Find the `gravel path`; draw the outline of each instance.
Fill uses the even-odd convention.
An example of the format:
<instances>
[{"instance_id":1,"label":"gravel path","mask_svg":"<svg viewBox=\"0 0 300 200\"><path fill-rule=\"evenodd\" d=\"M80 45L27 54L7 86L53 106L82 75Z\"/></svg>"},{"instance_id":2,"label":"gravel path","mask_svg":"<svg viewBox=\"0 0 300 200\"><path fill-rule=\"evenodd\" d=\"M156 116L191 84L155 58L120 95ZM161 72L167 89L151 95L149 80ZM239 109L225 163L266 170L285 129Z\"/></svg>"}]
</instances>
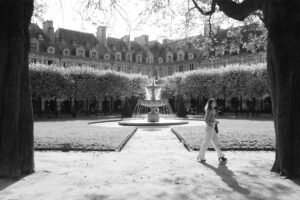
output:
<instances>
[{"instance_id":1,"label":"gravel path","mask_svg":"<svg viewBox=\"0 0 300 200\"><path fill-rule=\"evenodd\" d=\"M188 152L171 131L169 127L151 128L140 127L121 152L35 152L36 168L37 172L18 181L6 180L0 180L0 199L6 200L11 199L33 200L37 199L46 200L123 200L142 200L147 199L151 200L162 199L178 200L205 199L235 199L239 200L248 199L287 199L291 200L296 199L300 196L300 190L299 183L284 179L269 172L274 158L274 152L226 152L229 161L226 165L218 163L215 151L207 152L207 164L203 165L196 161L197 152Z\"/></svg>"}]
</instances>

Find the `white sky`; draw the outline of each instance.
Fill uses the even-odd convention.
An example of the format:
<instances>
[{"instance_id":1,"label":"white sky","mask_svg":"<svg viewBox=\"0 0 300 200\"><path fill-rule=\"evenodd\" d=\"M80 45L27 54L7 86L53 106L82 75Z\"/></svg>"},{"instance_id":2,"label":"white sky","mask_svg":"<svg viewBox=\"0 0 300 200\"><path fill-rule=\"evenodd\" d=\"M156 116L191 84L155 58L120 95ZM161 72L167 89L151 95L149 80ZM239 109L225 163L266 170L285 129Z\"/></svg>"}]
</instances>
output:
<instances>
[{"instance_id":1,"label":"white sky","mask_svg":"<svg viewBox=\"0 0 300 200\"><path fill-rule=\"evenodd\" d=\"M87 32L95 34L98 25L105 25L108 27L107 31L107 35L113 37L120 38L130 33L131 39L137 36L144 34L149 35L149 40L160 40L164 38L175 39L182 38L186 36L203 34L203 17L195 11L197 19L192 21L196 24L193 24L194 29L187 33L185 30L184 25L185 19L182 14L186 11L184 8L174 14L170 17L170 12L166 14L167 18L162 19L164 15L159 15L148 18L146 18L144 22L139 25L139 20L141 20L139 13L144 7L142 2L135 0L120 0L121 9L119 9L120 13L128 19L127 21L122 18L120 14L116 12L113 16L106 16L97 11L93 15L91 11L88 15L83 15L86 17L90 17L90 20L84 20L79 11L83 9L81 2L85 1L87 0L43 0L47 3L48 7L47 11L43 15L44 20L53 20L55 30L58 28L63 28L85 32ZM173 7L177 8L181 6L183 7L179 0L173 0ZM131 24L129 29L128 22ZM184 3L188 1L180 1ZM105 3L105 0L101 1Z\"/></svg>"}]
</instances>

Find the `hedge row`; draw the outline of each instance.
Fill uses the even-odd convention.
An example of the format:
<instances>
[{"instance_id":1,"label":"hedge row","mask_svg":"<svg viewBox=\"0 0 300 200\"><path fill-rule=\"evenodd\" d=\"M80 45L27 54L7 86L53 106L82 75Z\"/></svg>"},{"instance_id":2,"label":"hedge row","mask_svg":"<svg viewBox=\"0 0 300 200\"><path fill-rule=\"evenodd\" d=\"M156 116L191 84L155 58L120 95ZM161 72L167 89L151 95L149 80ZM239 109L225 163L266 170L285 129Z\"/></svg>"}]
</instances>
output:
<instances>
[{"instance_id":1,"label":"hedge row","mask_svg":"<svg viewBox=\"0 0 300 200\"><path fill-rule=\"evenodd\" d=\"M144 96L144 86L147 85L148 77L146 76L134 74L135 75L124 74L124 73L106 70L97 70L87 67L76 67L64 68L57 66L50 66L39 64L30 64L30 75L33 94L45 98L49 98L53 97L60 98L65 98L74 97L78 99L83 99L96 97L97 98L101 98L104 96Z\"/></svg>"},{"instance_id":2,"label":"hedge row","mask_svg":"<svg viewBox=\"0 0 300 200\"><path fill-rule=\"evenodd\" d=\"M141 99L144 95L144 89L145 85L149 84L147 76L127 74L120 72L105 70L97 70L87 67L76 67L64 68L56 66L50 66L39 64L30 64L30 73L32 89L32 94L45 98L52 98L50 97L63 98L75 97L78 99L83 99L96 97L98 99L104 96L137 96ZM163 98L170 98L177 95L189 97L195 97L197 96L223 98L241 96L245 98L252 97L259 98L266 94L269 94L269 86L266 68L265 64L256 64L258 65L227 66L226 68L210 69L202 69L189 72L175 74L159 80L162 87L162 94Z\"/></svg>"},{"instance_id":3,"label":"hedge row","mask_svg":"<svg viewBox=\"0 0 300 200\"><path fill-rule=\"evenodd\" d=\"M171 76L165 78L161 80L163 94L164 98L169 98L173 96L180 95L188 97L194 97L198 96L207 97L224 98L241 96L244 98L259 98L266 94L269 94L269 83L265 64L258 64L256 65L245 65L239 66L235 65L224 68L212 69L202 69L184 73L178 73Z\"/></svg>"}]
</instances>

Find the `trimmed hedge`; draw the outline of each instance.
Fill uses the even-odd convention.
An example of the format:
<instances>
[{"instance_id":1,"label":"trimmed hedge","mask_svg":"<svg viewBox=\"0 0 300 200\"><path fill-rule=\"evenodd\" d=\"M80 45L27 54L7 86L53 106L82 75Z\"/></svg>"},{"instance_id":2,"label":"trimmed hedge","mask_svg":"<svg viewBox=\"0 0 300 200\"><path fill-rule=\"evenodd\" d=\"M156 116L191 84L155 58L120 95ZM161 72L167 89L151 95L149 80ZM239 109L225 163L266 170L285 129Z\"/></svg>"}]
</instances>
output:
<instances>
[{"instance_id":1,"label":"trimmed hedge","mask_svg":"<svg viewBox=\"0 0 300 200\"><path fill-rule=\"evenodd\" d=\"M170 98L176 95L182 95L188 97L202 96L205 97L215 97L217 98L242 96L244 98L248 98L252 97L257 98L261 97L266 94L269 94L269 83L265 64L259 64L255 65L244 65L240 66L234 65L223 68L213 69L201 69L189 72L182 73L178 73L168 77L162 79L161 81L163 86L162 91L164 98Z\"/></svg>"},{"instance_id":2,"label":"trimmed hedge","mask_svg":"<svg viewBox=\"0 0 300 200\"><path fill-rule=\"evenodd\" d=\"M124 73L106 70L98 70L87 67L76 67L65 68L54 65L50 66L39 64L30 64L30 74L32 90L32 93L43 98L49 98L53 97L62 98L67 98L72 97L79 99L94 98L92 97L100 98L104 96L144 96L144 87L148 82L148 78L149 77L137 74L126 74Z\"/></svg>"}]
</instances>

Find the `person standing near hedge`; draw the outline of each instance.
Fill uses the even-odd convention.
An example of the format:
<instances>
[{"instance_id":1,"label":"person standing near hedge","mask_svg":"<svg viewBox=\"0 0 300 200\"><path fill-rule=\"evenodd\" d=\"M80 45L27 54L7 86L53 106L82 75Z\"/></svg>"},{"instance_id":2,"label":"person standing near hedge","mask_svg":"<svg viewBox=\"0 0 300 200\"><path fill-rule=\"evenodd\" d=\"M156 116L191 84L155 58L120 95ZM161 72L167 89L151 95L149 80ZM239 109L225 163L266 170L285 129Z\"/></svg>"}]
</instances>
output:
<instances>
[{"instance_id":1,"label":"person standing near hedge","mask_svg":"<svg viewBox=\"0 0 300 200\"><path fill-rule=\"evenodd\" d=\"M216 127L219 122L218 121L217 122L215 117L216 113L216 102L214 98L210 98L207 102L205 108L205 115L204 120L206 124L205 131L205 137L202 143L199 153L197 157L197 161L201 162L205 162L206 161L205 156L205 154L210 143L212 143L214 147L217 152L218 156L220 162L224 162L228 160L227 159L222 151L221 152L219 140L216 131Z\"/></svg>"}]
</instances>

